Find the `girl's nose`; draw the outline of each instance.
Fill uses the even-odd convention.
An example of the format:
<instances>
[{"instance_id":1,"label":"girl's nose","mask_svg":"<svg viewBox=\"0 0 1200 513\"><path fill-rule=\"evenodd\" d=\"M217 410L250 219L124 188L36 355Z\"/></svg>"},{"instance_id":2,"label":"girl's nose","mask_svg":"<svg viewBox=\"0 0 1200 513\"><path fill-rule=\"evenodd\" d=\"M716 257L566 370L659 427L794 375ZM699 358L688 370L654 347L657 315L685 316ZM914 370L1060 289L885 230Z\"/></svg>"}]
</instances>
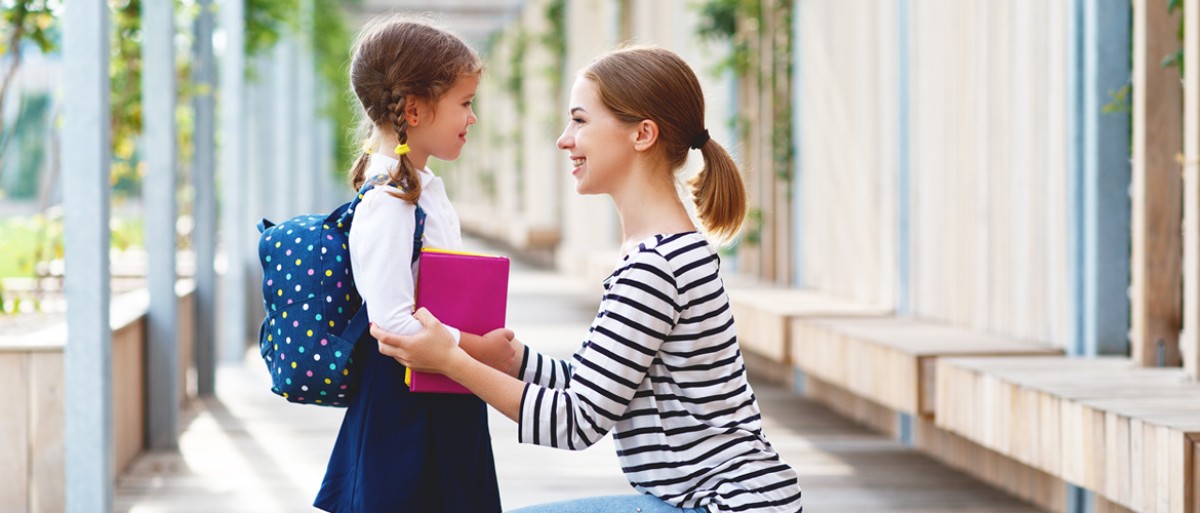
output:
<instances>
[{"instance_id":1,"label":"girl's nose","mask_svg":"<svg viewBox=\"0 0 1200 513\"><path fill-rule=\"evenodd\" d=\"M566 131L564 131L556 141L556 146L560 149L565 150L569 148L573 144L573 140L570 139Z\"/></svg>"}]
</instances>

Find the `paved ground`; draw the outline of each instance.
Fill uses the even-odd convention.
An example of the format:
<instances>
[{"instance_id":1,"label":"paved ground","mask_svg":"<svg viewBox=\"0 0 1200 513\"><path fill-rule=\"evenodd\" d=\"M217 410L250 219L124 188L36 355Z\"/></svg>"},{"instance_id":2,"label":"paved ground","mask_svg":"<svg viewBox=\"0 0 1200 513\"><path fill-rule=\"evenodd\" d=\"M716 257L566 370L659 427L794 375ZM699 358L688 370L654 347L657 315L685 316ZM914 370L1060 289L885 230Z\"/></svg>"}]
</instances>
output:
<instances>
[{"instance_id":1,"label":"paved ground","mask_svg":"<svg viewBox=\"0 0 1200 513\"><path fill-rule=\"evenodd\" d=\"M269 393L265 366L250 352L245 363L220 368L218 397L194 402L184 419L179 452L145 453L118 480L115 511L136 513L247 512L309 512L342 415L339 409L292 405ZM820 406L767 383L756 383L768 437L800 474L808 512L1034 512L1038 510L983 485L879 435L848 422ZM583 496L632 493L617 464L610 438L583 452L570 452L517 444L514 424L493 411L491 423L503 501L506 508ZM551 355L569 356L581 340L598 304L595 287L551 272L514 262L510 291L509 324L523 341Z\"/></svg>"}]
</instances>

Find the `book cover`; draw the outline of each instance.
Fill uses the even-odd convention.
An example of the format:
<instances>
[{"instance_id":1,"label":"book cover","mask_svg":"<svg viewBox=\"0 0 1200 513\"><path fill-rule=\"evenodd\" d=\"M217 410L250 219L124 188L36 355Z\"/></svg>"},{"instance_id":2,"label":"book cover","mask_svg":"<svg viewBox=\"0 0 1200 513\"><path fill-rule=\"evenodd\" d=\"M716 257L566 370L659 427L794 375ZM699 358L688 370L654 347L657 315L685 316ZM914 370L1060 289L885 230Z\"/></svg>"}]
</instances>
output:
<instances>
[{"instance_id":1,"label":"book cover","mask_svg":"<svg viewBox=\"0 0 1200 513\"><path fill-rule=\"evenodd\" d=\"M457 328L463 332L480 335L505 326L510 261L506 257L428 248L424 248L420 255L415 294L415 307L427 309L444 324ZM406 379L412 392L470 394L469 390L443 375L409 370Z\"/></svg>"}]
</instances>

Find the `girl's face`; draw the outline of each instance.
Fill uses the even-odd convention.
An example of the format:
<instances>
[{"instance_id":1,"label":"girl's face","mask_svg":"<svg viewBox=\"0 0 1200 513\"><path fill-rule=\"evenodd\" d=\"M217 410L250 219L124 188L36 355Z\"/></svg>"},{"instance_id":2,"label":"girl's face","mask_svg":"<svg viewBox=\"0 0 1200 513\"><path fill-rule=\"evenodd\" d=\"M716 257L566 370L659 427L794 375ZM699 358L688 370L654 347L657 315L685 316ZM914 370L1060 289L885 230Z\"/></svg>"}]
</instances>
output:
<instances>
[{"instance_id":1,"label":"girl's face","mask_svg":"<svg viewBox=\"0 0 1200 513\"><path fill-rule=\"evenodd\" d=\"M572 87L570 103L570 120L557 142L558 147L568 152L572 163L572 174L576 180L576 189L579 194L592 194L613 193L628 174L629 166L636 153L633 145L636 135L636 128L620 121L601 101L594 82L580 76Z\"/></svg>"},{"instance_id":2,"label":"girl's face","mask_svg":"<svg viewBox=\"0 0 1200 513\"><path fill-rule=\"evenodd\" d=\"M419 102L418 115L418 123L408 128L408 143L415 157L419 154L435 157L443 161L452 161L458 158L466 141L469 126L477 123L477 118L473 112L472 105L480 80L479 76L474 74L461 76L454 84L437 102L435 107L431 109L425 102Z\"/></svg>"}]
</instances>

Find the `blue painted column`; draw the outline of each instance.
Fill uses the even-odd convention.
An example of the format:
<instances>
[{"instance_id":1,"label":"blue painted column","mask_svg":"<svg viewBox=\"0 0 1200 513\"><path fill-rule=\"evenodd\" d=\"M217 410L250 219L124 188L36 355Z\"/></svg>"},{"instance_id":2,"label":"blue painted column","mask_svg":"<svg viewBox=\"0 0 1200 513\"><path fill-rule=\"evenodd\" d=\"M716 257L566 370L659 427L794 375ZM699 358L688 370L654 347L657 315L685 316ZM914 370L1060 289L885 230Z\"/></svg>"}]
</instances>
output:
<instances>
[{"instance_id":1,"label":"blue painted column","mask_svg":"<svg viewBox=\"0 0 1200 513\"><path fill-rule=\"evenodd\" d=\"M803 289L806 285L804 272L805 268L804 196L803 141L803 114L801 109L803 94L803 80L804 70L801 52L801 1L795 0L792 6L792 63L793 67L792 86L793 167L792 180L792 212L793 274L792 287ZM799 375L796 380L799 384Z\"/></svg>"},{"instance_id":2,"label":"blue painted column","mask_svg":"<svg viewBox=\"0 0 1200 513\"><path fill-rule=\"evenodd\" d=\"M110 325L110 182L111 144L109 126L109 6L104 0L79 0L66 7L62 13L63 67L71 72L70 79L63 81L63 140L71 142L61 146L63 182L64 222L66 271L65 285L70 314L67 318L68 336L64 357L65 433L65 505L69 513L108 512L112 510L113 463L112 394L112 341Z\"/></svg>"},{"instance_id":3,"label":"blue painted column","mask_svg":"<svg viewBox=\"0 0 1200 513\"><path fill-rule=\"evenodd\" d=\"M148 341L146 362L147 384L146 439L150 449L171 449L177 446L177 428L179 385L178 301L175 291L177 276L176 267L177 171L175 118L176 94L174 40L174 0L146 0L142 4L143 45L142 97L144 126L143 136L146 173L143 184L143 203L145 210L145 241L148 258L147 278L150 297L147 320Z\"/></svg>"},{"instance_id":4,"label":"blue painted column","mask_svg":"<svg viewBox=\"0 0 1200 513\"><path fill-rule=\"evenodd\" d=\"M197 375L197 393L205 397L215 394L215 363L216 289L217 277L214 265L216 257L217 207L215 172L215 110L214 91L216 74L213 47L214 16L215 4L210 0L198 0L199 13L195 21L195 52L193 70L196 93L194 101L195 119L193 170L193 185L195 192L193 203L193 243L196 261L195 280L195 327L194 358Z\"/></svg>"},{"instance_id":5,"label":"blue painted column","mask_svg":"<svg viewBox=\"0 0 1200 513\"><path fill-rule=\"evenodd\" d=\"M1129 189L1131 181L1129 116L1124 112L1105 114L1102 107L1112 101L1112 95L1130 80L1130 33L1131 7L1127 0L1074 1L1069 86L1069 162L1071 217L1070 260L1073 322L1073 339L1068 347L1073 355L1127 354L1130 311L1128 292L1130 280L1130 206Z\"/></svg>"},{"instance_id":6,"label":"blue painted column","mask_svg":"<svg viewBox=\"0 0 1200 513\"><path fill-rule=\"evenodd\" d=\"M899 315L907 315L911 313L911 185L910 160L910 96L909 92L910 66L909 39L909 0L898 0L897 11L897 82L898 122L896 200L896 268L895 312Z\"/></svg>"},{"instance_id":7,"label":"blue painted column","mask_svg":"<svg viewBox=\"0 0 1200 513\"><path fill-rule=\"evenodd\" d=\"M1071 0L1068 21L1068 177L1069 210L1068 279L1072 325L1068 351L1073 356L1124 355L1129 351L1130 302L1128 298L1130 279L1130 225L1131 207L1129 193L1131 178L1129 116L1124 112L1105 114L1102 107L1112 101L1112 95L1129 81L1131 74L1130 54L1131 6L1127 0ZM1094 509L1092 492L1068 482L1066 496L1068 513L1086 513Z\"/></svg>"}]
</instances>

